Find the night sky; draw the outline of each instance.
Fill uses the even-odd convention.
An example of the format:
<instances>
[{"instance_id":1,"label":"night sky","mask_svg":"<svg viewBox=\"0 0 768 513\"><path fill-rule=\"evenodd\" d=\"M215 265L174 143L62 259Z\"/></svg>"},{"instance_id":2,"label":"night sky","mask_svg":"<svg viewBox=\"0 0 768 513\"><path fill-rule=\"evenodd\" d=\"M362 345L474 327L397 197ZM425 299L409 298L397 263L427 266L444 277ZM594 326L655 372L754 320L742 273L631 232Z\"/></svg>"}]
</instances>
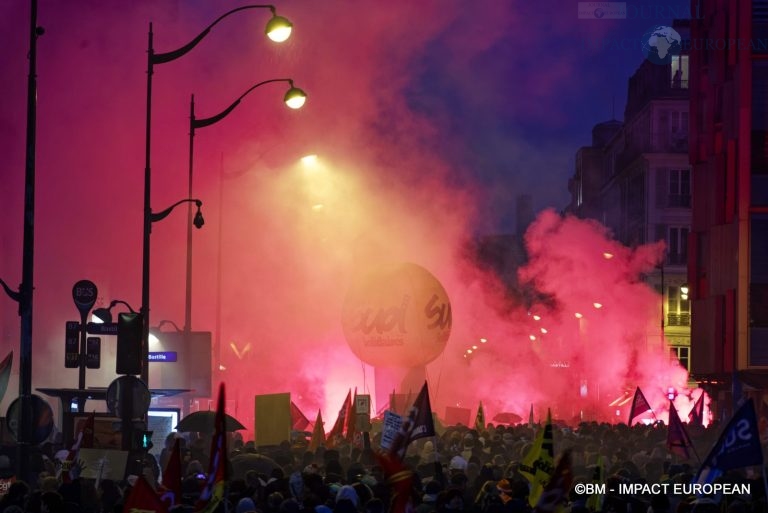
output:
<instances>
[{"instance_id":1,"label":"night sky","mask_svg":"<svg viewBox=\"0 0 768 513\"><path fill-rule=\"evenodd\" d=\"M221 123L198 130L195 140L195 195L204 201L205 228L195 232L194 329L212 330L222 300L223 344L254 342L270 348L290 342L361 370L346 348L339 349L338 312L349 263L386 258L418 262L450 286L460 274L453 265L457 247L469 236L515 231L515 197L531 193L536 210L564 208L569 201L567 186L577 148L590 142L592 125L623 114L627 80L643 60L639 39L649 29L688 11L688 1L626 1L627 19L579 19L578 1L446 0L403 2L325 0L277 2L277 12L294 22L292 38L279 46L262 36L269 10L244 11L222 21L188 56L155 68L152 127L152 205L155 212L186 196L190 95L194 93L197 118L216 115L257 81L289 77L309 95L305 108L294 112L281 104L285 84L269 84L255 90ZM87 277L100 287L100 305L121 298L139 308L140 299L147 30L153 22L155 51L166 52L185 44L221 14L243 2L193 0L40 0L38 22L46 31L38 42L38 101L35 275L35 372L35 386L75 386L77 371L63 371L63 324L78 317L69 295L74 282ZM13 286L20 282L29 27L29 1L11 0L0 3L0 135L0 200L4 206L0 243L0 277ZM182 207L152 229L152 325L165 318L182 325L186 212ZM338 384L338 391L305 393L309 411L345 395L348 379L325 368L303 384ZM16 304L0 299L0 344L18 348ZM297 166L298 158L309 153L320 155L327 177L311 178ZM464 334L477 330L478 316L456 313L456 329ZM89 372L89 385L107 386L112 368Z\"/></svg>"}]
</instances>

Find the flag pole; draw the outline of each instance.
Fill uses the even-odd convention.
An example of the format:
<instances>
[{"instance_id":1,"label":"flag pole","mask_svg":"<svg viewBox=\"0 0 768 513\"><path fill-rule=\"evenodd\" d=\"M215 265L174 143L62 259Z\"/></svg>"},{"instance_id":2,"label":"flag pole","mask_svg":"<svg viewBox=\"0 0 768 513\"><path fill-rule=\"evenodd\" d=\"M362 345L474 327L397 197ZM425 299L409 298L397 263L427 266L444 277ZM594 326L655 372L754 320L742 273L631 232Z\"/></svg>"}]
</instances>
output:
<instances>
[{"instance_id":1,"label":"flag pole","mask_svg":"<svg viewBox=\"0 0 768 513\"><path fill-rule=\"evenodd\" d=\"M766 495L767 498L768 496L768 481L766 477L766 466L764 461L761 467L762 471L763 482Z\"/></svg>"}]
</instances>

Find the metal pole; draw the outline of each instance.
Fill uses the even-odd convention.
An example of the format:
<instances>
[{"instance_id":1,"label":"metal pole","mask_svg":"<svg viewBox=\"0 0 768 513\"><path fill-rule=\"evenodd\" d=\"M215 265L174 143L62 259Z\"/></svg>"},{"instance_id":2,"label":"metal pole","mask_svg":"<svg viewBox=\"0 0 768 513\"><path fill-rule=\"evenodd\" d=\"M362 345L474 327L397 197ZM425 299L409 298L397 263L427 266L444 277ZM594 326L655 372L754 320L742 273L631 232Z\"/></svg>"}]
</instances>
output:
<instances>
[{"instance_id":1,"label":"metal pole","mask_svg":"<svg viewBox=\"0 0 768 513\"><path fill-rule=\"evenodd\" d=\"M141 378L149 387L148 370L148 355L150 299L149 295L150 281L150 250L151 218L151 165L150 161L151 135L151 105L153 65L152 61L153 51L153 38L152 25L150 22L148 38L148 54L146 108L145 143L145 159L143 217L142 291L142 301L140 311L143 318L143 330L141 346L142 361L141 366Z\"/></svg>"},{"instance_id":2,"label":"metal pole","mask_svg":"<svg viewBox=\"0 0 768 513\"><path fill-rule=\"evenodd\" d=\"M31 0L29 67L28 79L25 186L22 281L20 285L20 300L19 311L21 319L20 340L19 392L21 402L17 452L17 478L27 480L29 471L29 450L33 422L32 401L32 357L33 297L34 243L35 159L36 153L36 108L37 96L36 53L37 39L44 31L37 26L37 0Z\"/></svg>"},{"instance_id":3,"label":"metal pole","mask_svg":"<svg viewBox=\"0 0 768 513\"><path fill-rule=\"evenodd\" d=\"M192 262L192 245L193 207L192 203L188 203L187 241L186 244L186 273L185 312L184 331L187 344L189 343L189 335L192 330ZM190 107L189 157L188 186L188 197L193 198L193 145L195 132L194 123L195 116L194 109L194 95L191 94Z\"/></svg>"},{"instance_id":4,"label":"metal pole","mask_svg":"<svg viewBox=\"0 0 768 513\"><path fill-rule=\"evenodd\" d=\"M666 298L665 288L664 263L663 260L660 266L661 284L661 305L660 328L660 347L663 348L664 346L665 310L665 296Z\"/></svg>"},{"instance_id":5,"label":"metal pole","mask_svg":"<svg viewBox=\"0 0 768 513\"><path fill-rule=\"evenodd\" d=\"M218 262L217 271L217 304L214 346L213 350L214 354L214 367L213 372L214 382L219 382L218 377L220 372L221 360L221 340L222 318L222 271L223 263L222 264L223 223L224 179L225 181L223 166L223 153L222 155L220 169L219 212L218 235L218 253L217 258Z\"/></svg>"}]
</instances>

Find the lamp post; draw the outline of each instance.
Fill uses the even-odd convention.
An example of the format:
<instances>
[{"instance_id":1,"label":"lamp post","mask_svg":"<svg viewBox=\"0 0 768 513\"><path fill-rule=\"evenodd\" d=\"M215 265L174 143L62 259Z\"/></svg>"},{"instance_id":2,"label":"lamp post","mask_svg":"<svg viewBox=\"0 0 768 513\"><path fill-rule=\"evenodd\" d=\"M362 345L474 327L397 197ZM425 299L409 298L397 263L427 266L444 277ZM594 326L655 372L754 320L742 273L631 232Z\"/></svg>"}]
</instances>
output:
<instances>
[{"instance_id":1,"label":"lamp post","mask_svg":"<svg viewBox=\"0 0 768 513\"><path fill-rule=\"evenodd\" d=\"M151 117L152 79L155 65L171 62L183 56L193 49L210 31L213 27L227 17L238 12L251 9L269 9L273 16L266 25L266 34L275 42L285 41L290 35L292 24L286 19L277 15L275 7L271 5L248 5L233 9L221 15L209 25L199 34L187 44L171 52L155 53L153 45L153 30L150 22L148 36L146 105L145 144L144 196L143 203L143 240L142 263L142 294L140 311L143 319L141 377L144 382L148 384L148 349L150 301L149 293L150 283L150 238L153 215L151 209Z\"/></svg>"},{"instance_id":2,"label":"lamp post","mask_svg":"<svg viewBox=\"0 0 768 513\"><path fill-rule=\"evenodd\" d=\"M239 104L250 92L263 85L278 82L285 82L289 84L289 88L284 97L284 101L287 106L294 109L301 108L306 100L306 95L304 91L294 86L293 80L288 78L266 80L255 84L238 97L231 105L215 116L201 119L196 119L195 112L194 93L191 97L190 104L189 156L188 189L189 196L193 195L194 145L194 138L196 129L212 125L223 119L236 108ZM189 224L187 230L186 257L186 274L184 332L187 336L192 329L192 236L191 224ZM189 216L191 221L192 212L190 204Z\"/></svg>"}]
</instances>

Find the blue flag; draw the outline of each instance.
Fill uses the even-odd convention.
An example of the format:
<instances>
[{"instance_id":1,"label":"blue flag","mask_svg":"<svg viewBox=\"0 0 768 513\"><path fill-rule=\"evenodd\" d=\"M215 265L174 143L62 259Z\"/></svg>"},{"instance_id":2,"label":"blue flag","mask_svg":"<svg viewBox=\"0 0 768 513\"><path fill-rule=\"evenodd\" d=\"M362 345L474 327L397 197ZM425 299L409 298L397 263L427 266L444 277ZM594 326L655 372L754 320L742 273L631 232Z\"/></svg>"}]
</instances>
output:
<instances>
[{"instance_id":1,"label":"blue flag","mask_svg":"<svg viewBox=\"0 0 768 513\"><path fill-rule=\"evenodd\" d=\"M710 483L728 470L755 465L760 465L764 462L753 400L750 398L741 405L724 429L715 445L702 464L694 482L701 483Z\"/></svg>"}]
</instances>

